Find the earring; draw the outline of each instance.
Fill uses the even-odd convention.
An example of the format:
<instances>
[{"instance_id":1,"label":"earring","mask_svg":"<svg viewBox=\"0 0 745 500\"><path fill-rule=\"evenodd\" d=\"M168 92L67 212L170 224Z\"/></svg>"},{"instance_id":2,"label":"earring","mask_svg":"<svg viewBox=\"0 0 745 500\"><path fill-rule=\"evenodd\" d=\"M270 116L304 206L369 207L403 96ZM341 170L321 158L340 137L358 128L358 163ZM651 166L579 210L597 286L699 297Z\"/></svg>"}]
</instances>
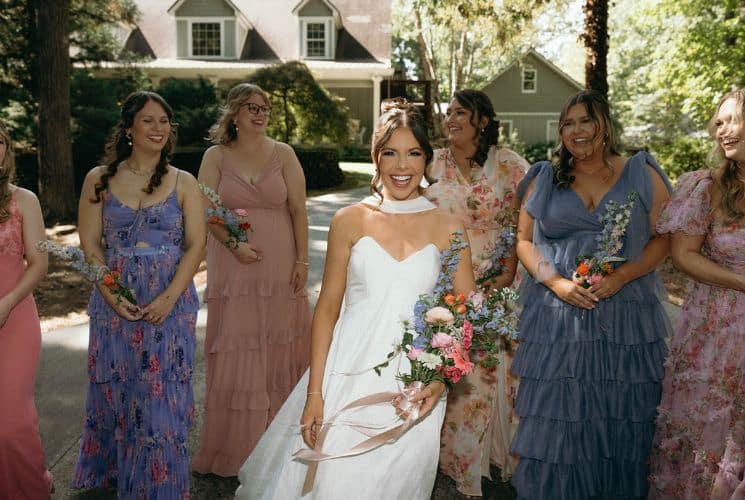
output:
<instances>
[{"instance_id":1,"label":"earring","mask_svg":"<svg viewBox=\"0 0 745 500\"><path fill-rule=\"evenodd\" d=\"M132 137L130 133L127 133L125 137L126 137L128 146L130 146L131 147L133 143L132 142Z\"/></svg>"},{"instance_id":2,"label":"earring","mask_svg":"<svg viewBox=\"0 0 745 500\"><path fill-rule=\"evenodd\" d=\"M236 134L238 133L239 128L236 123L237 122L233 122L233 124L232 124L235 130Z\"/></svg>"}]
</instances>

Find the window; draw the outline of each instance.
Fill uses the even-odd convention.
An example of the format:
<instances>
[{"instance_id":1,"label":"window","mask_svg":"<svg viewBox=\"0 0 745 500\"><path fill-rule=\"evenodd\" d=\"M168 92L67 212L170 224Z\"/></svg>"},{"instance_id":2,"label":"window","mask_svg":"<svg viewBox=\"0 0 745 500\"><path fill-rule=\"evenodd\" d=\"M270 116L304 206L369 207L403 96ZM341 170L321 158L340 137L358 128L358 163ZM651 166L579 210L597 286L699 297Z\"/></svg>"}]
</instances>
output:
<instances>
[{"instance_id":1,"label":"window","mask_svg":"<svg viewBox=\"0 0 745 500\"><path fill-rule=\"evenodd\" d=\"M221 45L221 23L203 22L195 22L191 24L191 53L192 57L220 57L222 54Z\"/></svg>"},{"instance_id":2,"label":"window","mask_svg":"<svg viewBox=\"0 0 745 500\"><path fill-rule=\"evenodd\" d=\"M559 120L547 120L546 125L546 142L553 143L557 142L559 134L558 132Z\"/></svg>"},{"instance_id":3,"label":"window","mask_svg":"<svg viewBox=\"0 0 745 500\"><path fill-rule=\"evenodd\" d=\"M324 17L310 18L305 18L301 19L301 57L305 58L322 59L329 59L333 58L332 44L334 43L333 23L333 19Z\"/></svg>"},{"instance_id":4,"label":"window","mask_svg":"<svg viewBox=\"0 0 745 500\"><path fill-rule=\"evenodd\" d=\"M535 93L537 88L537 73L535 68L525 67L522 72L522 93Z\"/></svg>"},{"instance_id":5,"label":"window","mask_svg":"<svg viewBox=\"0 0 745 500\"><path fill-rule=\"evenodd\" d=\"M499 120L500 131L499 132L500 138L509 138L512 133L513 128L513 124L512 120Z\"/></svg>"}]
</instances>

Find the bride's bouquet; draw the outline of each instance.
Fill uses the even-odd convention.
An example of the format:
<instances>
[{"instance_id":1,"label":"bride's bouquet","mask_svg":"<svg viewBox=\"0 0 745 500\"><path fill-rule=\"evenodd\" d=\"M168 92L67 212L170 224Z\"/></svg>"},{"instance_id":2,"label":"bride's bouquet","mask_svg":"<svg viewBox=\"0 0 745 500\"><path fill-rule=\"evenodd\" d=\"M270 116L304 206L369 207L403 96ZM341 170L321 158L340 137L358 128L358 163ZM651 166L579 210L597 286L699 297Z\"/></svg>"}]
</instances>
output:
<instances>
[{"instance_id":1,"label":"bride's bouquet","mask_svg":"<svg viewBox=\"0 0 745 500\"><path fill-rule=\"evenodd\" d=\"M459 232L452 236L450 248L441 255L442 270L432 293L421 295L414 307L413 321L404 321L403 337L385 361L375 367L377 374L399 355L405 355L410 361L411 373L400 373L396 376L407 386L419 382L425 385L437 380L451 386L473 371L474 360L485 367L494 366L498 361L497 355L503 350L508 341L517 338L517 313L515 303L517 296L515 292L507 288L496 290L485 296L480 293L472 293L467 296L453 293L452 276L460 259L460 252L466 245Z\"/></svg>"},{"instance_id":2,"label":"bride's bouquet","mask_svg":"<svg viewBox=\"0 0 745 500\"><path fill-rule=\"evenodd\" d=\"M225 243L230 248L236 249L240 243L244 243L248 241L248 233L251 229L251 225L246 220L247 212L242 209L230 210L223 205L221 198L217 192L204 184L199 183L200 190L206 196L213 206L205 210L208 223L224 226L228 234L228 238Z\"/></svg>"}]
</instances>

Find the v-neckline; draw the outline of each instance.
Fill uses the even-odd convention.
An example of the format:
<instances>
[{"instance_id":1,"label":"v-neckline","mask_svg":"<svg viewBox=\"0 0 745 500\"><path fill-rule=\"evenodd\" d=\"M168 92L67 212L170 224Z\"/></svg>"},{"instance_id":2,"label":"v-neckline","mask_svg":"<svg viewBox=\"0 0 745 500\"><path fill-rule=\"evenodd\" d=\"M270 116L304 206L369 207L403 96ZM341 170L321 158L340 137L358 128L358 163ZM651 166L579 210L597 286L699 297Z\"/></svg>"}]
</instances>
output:
<instances>
[{"instance_id":1,"label":"v-neckline","mask_svg":"<svg viewBox=\"0 0 745 500\"><path fill-rule=\"evenodd\" d=\"M483 166L471 167L471 179L467 179L460 169L458 165L450 148L446 148L446 163L449 167L453 169L455 173L455 181L462 186L471 187L478 183L478 179L475 181L473 180L472 175L474 169L483 169Z\"/></svg>"},{"instance_id":2,"label":"v-neckline","mask_svg":"<svg viewBox=\"0 0 745 500\"><path fill-rule=\"evenodd\" d=\"M590 215L595 215L599 208L604 205L607 197L611 194L621 181L626 174L626 172L630 166L631 156L624 163L623 170L617 179L603 195L593 209L588 208L584 201L574 188L570 185L568 189L573 193L575 197L585 210L586 213Z\"/></svg>"},{"instance_id":3,"label":"v-neckline","mask_svg":"<svg viewBox=\"0 0 745 500\"><path fill-rule=\"evenodd\" d=\"M255 179L246 179L240 172L239 168L234 164L232 169L234 176L249 187L256 188L258 184L262 181L268 170L268 167L271 163L276 153L277 143L278 142L274 141L270 154L268 158L264 163L259 173Z\"/></svg>"}]
</instances>

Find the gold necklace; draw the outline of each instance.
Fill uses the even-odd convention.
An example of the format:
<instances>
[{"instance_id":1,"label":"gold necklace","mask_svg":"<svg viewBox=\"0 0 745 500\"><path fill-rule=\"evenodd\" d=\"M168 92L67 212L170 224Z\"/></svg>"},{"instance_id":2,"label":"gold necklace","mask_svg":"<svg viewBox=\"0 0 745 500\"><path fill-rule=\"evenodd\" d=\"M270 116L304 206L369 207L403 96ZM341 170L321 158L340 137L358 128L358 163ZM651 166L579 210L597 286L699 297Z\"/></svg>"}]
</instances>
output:
<instances>
[{"instance_id":1,"label":"gold necklace","mask_svg":"<svg viewBox=\"0 0 745 500\"><path fill-rule=\"evenodd\" d=\"M129 160L125 160L125 164L130 171L134 174L138 176L145 177L145 176L150 177L152 176L155 170L155 169L152 170L148 172L144 172L138 168L134 168L129 162Z\"/></svg>"}]
</instances>

